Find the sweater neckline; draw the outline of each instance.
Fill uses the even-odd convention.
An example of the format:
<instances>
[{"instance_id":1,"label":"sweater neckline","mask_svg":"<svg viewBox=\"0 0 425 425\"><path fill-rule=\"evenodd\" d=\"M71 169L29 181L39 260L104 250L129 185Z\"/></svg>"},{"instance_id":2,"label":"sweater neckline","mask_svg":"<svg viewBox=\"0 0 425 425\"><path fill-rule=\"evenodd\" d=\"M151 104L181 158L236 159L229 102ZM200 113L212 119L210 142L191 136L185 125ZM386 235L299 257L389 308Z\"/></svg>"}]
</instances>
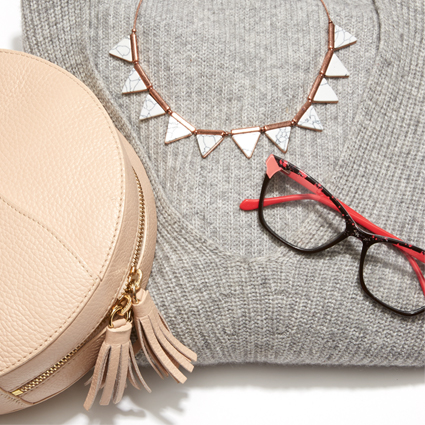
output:
<instances>
[{"instance_id":1,"label":"sweater neckline","mask_svg":"<svg viewBox=\"0 0 425 425\"><path fill-rule=\"evenodd\" d=\"M103 104L115 124L120 131L130 142L142 161L154 191L157 206L158 222L163 221L163 226L179 226L182 237L192 245L194 241L210 251L229 262L263 262L281 258L281 250L283 246L276 249L270 254L253 257L244 256L222 248L218 243L208 238L199 230L183 218L169 200L162 187L150 161L146 153L137 141L138 137L131 128L126 118L122 116L120 108L114 101L108 89L99 76L90 53L88 42L90 38L88 32L90 27L82 18L79 22L81 31L74 31L74 34L80 33L80 41L84 40L84 49L80 49L80 54L85 56L86 60L82 59L79 63L73 65L79 68L83 80L96 81L95 87L91 86L96 95L104 100ZM380 76L380 63L379 59L382 51L386 44L392 41L388 38L384 39L381 37L376 54L372 71L363 95L361 103L367 105L371 105L371 111L359 108L354 115L352 137L346 141L341 153L338 167L322 179L323 185L333 192L338 190L338 175L350 152L350 147L358 137L362 124L362 118L373 115L386 112L381 109L373 108L376 104L373 100L373 91L366 89ZM381 27L381 18L380 9L375 6L375 11L377 15L380 29ZM90 3L86 1L85 5L87 9L85 15L87 19L90 15ZM161 231L159 226L158 231Z\"/></svg>"}]
</instances>

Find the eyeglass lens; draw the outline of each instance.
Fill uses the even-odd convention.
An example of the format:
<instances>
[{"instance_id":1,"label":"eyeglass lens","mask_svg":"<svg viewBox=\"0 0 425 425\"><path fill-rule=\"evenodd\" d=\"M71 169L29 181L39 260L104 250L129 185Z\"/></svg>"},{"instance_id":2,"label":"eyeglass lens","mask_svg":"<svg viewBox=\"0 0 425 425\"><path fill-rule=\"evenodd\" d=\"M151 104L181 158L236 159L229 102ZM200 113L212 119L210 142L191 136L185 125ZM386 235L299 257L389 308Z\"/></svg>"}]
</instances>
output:
<instances>
[{"instance_id":1,"label":"eyeglass lens","mask_svg":"<svg viewBox=\"0 0 425 425\"><path fill-rule=\"evenodd\" d=\"M394 308L404 311L413 311L425 306L425 296L416 273L424 273L425 269L425 264L409 256L403 251L390 243L374 243L367 251L363 266L363 279L366 286L371 293L378 299ZM417 264L416 271L410 262L414 262Z\"/></svg>"},{"instance_id":2,"label":"eyeglass lens","mask_svg":"<svg viewBox=\"0 0 425 425\"><path fill-rule=\"evenodd\" d=\"M317 196L310 197L311 193L300 184L291 179L288 175L283 172L278 172L274 174L267 187L266 195L263 204L263 216L268 226L284 240L296 247L303 249L314 249L327 244L335 239L345 230L346 226L345 221L340 212L318 201ZM267 198L275 198L282 197L281 201L272 205L268 205Z\"/></svg>"}]
</instances>

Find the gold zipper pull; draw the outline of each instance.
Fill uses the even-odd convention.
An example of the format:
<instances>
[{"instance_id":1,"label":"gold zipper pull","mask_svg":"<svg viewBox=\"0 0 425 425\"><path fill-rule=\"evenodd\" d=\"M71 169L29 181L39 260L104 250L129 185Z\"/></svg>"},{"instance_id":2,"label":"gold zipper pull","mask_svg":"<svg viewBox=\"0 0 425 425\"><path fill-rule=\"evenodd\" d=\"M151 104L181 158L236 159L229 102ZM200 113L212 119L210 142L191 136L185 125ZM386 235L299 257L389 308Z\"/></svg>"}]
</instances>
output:
<instances>
[{"instance_id":1,"label":"gold zipper pull","mask_svg":"<svg viewBox=\"0 0 425 425\"><path fill-rule=\"evenodd\" d=\"M137 268L133 267L130 272L128 277L127 292L131 294L131 298L132 302L137 304L138 300L137 297L137 293L141 288L141 283L142 277L143 275L141 270Z\"/></svg>"}]
</instances>

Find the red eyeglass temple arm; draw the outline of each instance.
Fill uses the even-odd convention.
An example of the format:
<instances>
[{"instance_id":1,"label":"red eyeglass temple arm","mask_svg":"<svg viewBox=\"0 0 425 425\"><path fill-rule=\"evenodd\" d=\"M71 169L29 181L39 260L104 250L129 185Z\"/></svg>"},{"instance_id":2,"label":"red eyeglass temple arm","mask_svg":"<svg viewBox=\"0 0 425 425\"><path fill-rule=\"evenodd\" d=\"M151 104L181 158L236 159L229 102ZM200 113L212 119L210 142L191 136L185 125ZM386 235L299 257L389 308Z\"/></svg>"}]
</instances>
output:
<instances>
[{"instance_id":1,"label":"red eyeglass temple arm","mask_svg":"<svg viewBox=\"0 0 425 425\"><path fill-rule=\"evenodd\" d=\"M328 199L319 188L307 181L303 177L291 172L288 176L299 183L307 189L317 193L305 194L300 194L269 198L264 198L264 207L281 203L308 199L317 201L337 211L338 209L333 202ZM356 223L367 229L371 233L400 240L400 239L372 223L354 210L340 201L339 201ZM406 256L416 274L422 289L425 295L425 279L418 264L414 260L412 257L417 258L419 261L424 262L424 255L404 247L398 247L407 254ZM259 208L259 199L246 199L240 203L240 208L243 210L254 210Z\"/></svg>"},{"instance_id":2,"label":"red eyeglass temple arm","mask_svg":"<svg viewBox=\"0 0 425 425\"><path fill-rule=\"evenodd\" d=\"M294 195L290 195L270 198L264 198L264 207L281 203L308 199L320 202L338 212L338 209L333 202L331 202L325 195L309 194L298 194ZM367 229L371 233L400 240L400 239L394 236L388 232L377 226L343 203L339 201L356 223ZM240 205L241 210L257 210L259 205L259 200L253 199L245 199ZM423 262L424 260L423 255L407 248L403 247L398 247L412 256Z\"/></svg>"},{"instance_id":3,"label":"red eyeglass temple arm","mask_svg":"<svg viewBox=\"0 0 425 425\"><path fill-rule=\"evenodd\" d=\"M264 200L264 207L281 203L308 199L317 201L330 207L337 211L338 211L337 207L329 199L323 195L311 194L299 194L295 195L289 195L280 197L266 198ZM351 216L355 222L375 234L390 237L395 239L399 239L375 225L342 202L340 202ZM423 262L423 255L404 247L398 247L407 254L406 256L414 271L420 283L422 289L425 295L425 279L418 264L414 260L412 256ZM254 199L245 199L240 205L241 210L253 210L258 209L259 201Z\"/></svg>"}]
</instances>

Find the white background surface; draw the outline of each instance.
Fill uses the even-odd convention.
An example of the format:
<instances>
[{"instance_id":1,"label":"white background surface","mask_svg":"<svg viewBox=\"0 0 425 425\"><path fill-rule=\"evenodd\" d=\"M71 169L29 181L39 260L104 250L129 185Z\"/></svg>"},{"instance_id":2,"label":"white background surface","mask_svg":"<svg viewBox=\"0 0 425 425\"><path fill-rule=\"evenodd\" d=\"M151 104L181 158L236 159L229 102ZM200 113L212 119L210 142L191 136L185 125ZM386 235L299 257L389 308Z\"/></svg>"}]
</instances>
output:
<instances>
[{"instance_id":1,"label":"white background surface","mask_svg":"<svg viewBox=\"0 0 425 425\"><path fill-rule=\"evenodd\" d=\"M87 391L81 381L65 392L47 402L26 410L0 418L1 424L54 424L81 425L85 424L148 425L164 424L168 425L267 424L327 424L356 425L360 424L397 425L403 424L418 425L425 424L425 368L338 368L316 367L287 367L267 365L228 366L196 368L184 385L177 385L171 378L162 382L151 369L142 372L154 393L150 394L129 387L123 400L117 405L102 407L96 404L88 414L82 407ZM0 0L0 48L22 50L20 22L19 0Z\"/></svg>"}]
</instances>

